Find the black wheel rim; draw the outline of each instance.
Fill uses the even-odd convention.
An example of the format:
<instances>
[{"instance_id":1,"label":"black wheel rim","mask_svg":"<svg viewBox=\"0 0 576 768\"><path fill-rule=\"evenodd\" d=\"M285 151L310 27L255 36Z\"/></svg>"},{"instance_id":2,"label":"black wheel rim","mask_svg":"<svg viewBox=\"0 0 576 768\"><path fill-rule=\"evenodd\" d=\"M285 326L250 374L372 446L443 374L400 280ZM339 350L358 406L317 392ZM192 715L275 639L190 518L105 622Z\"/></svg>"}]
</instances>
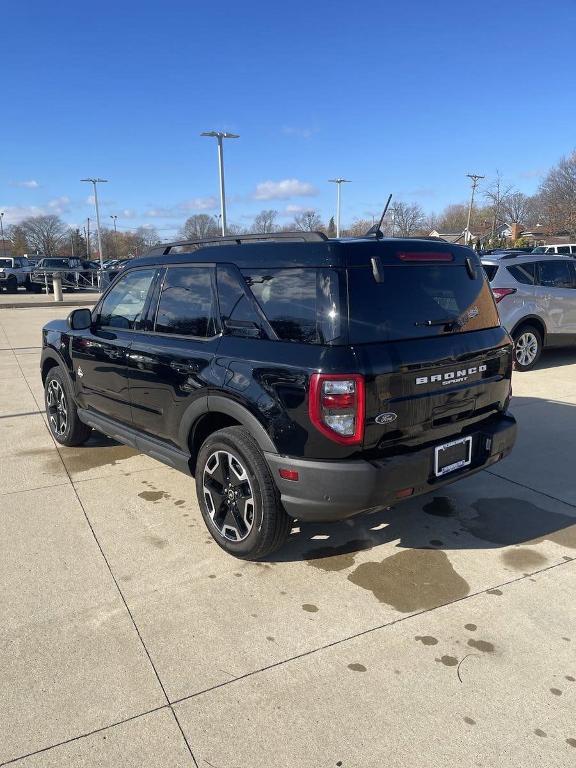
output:
<instances>
[{"instance_id":1,"label":"black wheel rim","mask_svg":"<svg viewBox=\"0 0 576 768\"><path fill-rule=\"evenodd\" d=\"M68 426L68 413L66 399L62 386L56 379L51 379L48 383L46 393L46 402L49 421L52 430L54 434L60 437L65 434Z\"/></svg>"},{"instance_id":2,"label":"black wheel rim","mask_svg":"<svg viewBox=\"0 0 576 768\"><path fill-rule=\"evenodd\" d=\"M238 457L228 451L220 450L211 454L205 464L203 475L203 494L209 516L213 526L222 538L235 542L243 541L250 533L254 524L255 505L252 487L246 469Z\"/></svg>"}]
</instances>

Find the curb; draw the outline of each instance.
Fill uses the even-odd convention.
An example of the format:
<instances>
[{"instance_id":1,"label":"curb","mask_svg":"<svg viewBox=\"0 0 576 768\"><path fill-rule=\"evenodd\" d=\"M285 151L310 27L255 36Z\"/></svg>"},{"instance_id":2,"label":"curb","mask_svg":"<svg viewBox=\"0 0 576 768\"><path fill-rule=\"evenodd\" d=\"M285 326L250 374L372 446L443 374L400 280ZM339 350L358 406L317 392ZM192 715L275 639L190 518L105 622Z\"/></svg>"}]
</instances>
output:
<instances>
[{"instance_id":1,"label":"curb","mask_svg":"<svg viewBox=\"0 0 576 768\"><path fill-rule=\"evenodd\" d=\"M15 302L7 304L0 304L0 310L5 309L17 309L36 308L63 307L61 308L70 307L77 307L94 306L97 300L76 300L78 301L62 302L49 301L41 302Z\"/></svg>"}]
</instances>

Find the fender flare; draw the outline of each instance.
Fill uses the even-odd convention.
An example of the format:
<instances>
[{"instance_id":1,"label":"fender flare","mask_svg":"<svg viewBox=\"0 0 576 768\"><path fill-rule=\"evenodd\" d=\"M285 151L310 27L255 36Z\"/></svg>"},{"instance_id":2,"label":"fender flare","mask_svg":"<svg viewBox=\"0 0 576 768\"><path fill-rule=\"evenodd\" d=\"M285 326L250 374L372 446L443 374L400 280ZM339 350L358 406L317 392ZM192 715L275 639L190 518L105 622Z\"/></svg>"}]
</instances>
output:
<instances>
[{"instance_id":1,"label":"fender flare","mask_svg":"<svg viewBox=\"0 0 576 768\"><path fill-rule=\"evenodd\" d=\"M543 338L543 343L545 343L546 338L548 334L548 330L545 322L542 318L537 315L527 315L519 320L514 326L510 332L511 337L515 333L518 328L525 324L530 324L531 321L536 323L539 326L543 327L544 331Z\"/></svg>"},{"instance_id":2,"label":"fender flare","mask_svg":"<svg viewBox=\"0 0 576 768\"><path fill-rule=\"evenodd\" d=\"M222 413L233 418L248 429L258 444L262 451L273 453L279 453L270 436L260 421L244 406L231 399L217 395L208 395L208 411L213 412Z\"/></svg>"},{"instance_id":3,"label":"fender flare","mask_svg":"<svg viewBox=\"0 0 576 768\"><path fill-rule=\"evenodd\" d=\"M46 360L52 360L63 371L69 385L72 393L75 392L74 384L71 376L66 364L62 357L53 349L51 347L47 347L42 351L41 356L40 369L42 374Z\"/></svg>"}]
</instances>

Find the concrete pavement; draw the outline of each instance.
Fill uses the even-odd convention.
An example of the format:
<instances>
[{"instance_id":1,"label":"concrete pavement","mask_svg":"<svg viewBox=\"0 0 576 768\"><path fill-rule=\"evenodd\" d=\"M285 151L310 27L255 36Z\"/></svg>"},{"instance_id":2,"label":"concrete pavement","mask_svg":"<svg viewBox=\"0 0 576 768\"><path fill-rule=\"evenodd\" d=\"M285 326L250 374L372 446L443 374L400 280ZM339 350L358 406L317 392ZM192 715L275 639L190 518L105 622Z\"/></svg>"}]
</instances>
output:
<instances>
[{"instance_id":1,"label":"concrete pavement","mask_svg":"<svg viewBox=\"0 0 576 768\"><path fill-rule=\"evenodd\" d=\"M514 376L514 409L521 426L518 446L510 458L486 472L398 508L343 523L295 527L288 545L268 562L256 564L234 560L219 549L205 529L195 499L193 480L96 434L83 448L56 448L45 426L38 363L41 325L64 308L0 309L0 572L0 765L37 766L281 766L512 766L523 765L570 766L576 759L576 608L576 494L571 461L576 413L576 351L545 354L537 371Z\"/></svg>"}]
</instances>

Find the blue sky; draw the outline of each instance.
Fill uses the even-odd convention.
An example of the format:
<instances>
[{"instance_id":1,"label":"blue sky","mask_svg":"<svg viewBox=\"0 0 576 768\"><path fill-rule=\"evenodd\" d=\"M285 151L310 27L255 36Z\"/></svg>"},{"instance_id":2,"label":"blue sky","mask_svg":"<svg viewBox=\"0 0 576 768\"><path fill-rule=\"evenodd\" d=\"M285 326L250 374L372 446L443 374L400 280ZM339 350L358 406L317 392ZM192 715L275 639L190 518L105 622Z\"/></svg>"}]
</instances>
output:
<instances>
[{"instance_id":1,"label":"blue sky","mask_svg":"<svg viewBox=\"0 0 576 768\"><path fill-rule=\"evenodd\" d=\"M299 208L315 208L326 218L334 212L335 189L326 179L341 175L354 181L343 189L343 222L378 212L390 191L399 199L419 202L428 212L468 198L467 171L493 176L498 168L507 182L528 193L535 190L543 173L575 147L574 61L576 6L574 0L549 3L512 0L474 4L445 0L394 3L294 0L290 3L171 0L161 3L104 0L96 5L63 0L5 3L2 13L2 119L0 123L0 204L6 223L34 213L55 212L76 226L94 213L82 177L96 175L110 180L100 192L103 221L117 213L119 229L151 223L168 239L191 213L218 213L216 141L199 137L201 131L215 129L237 132L242 138L225 142L229 220L244 225L262 208L276 208L287 222Z\"/></svg>"}]
</instances>

